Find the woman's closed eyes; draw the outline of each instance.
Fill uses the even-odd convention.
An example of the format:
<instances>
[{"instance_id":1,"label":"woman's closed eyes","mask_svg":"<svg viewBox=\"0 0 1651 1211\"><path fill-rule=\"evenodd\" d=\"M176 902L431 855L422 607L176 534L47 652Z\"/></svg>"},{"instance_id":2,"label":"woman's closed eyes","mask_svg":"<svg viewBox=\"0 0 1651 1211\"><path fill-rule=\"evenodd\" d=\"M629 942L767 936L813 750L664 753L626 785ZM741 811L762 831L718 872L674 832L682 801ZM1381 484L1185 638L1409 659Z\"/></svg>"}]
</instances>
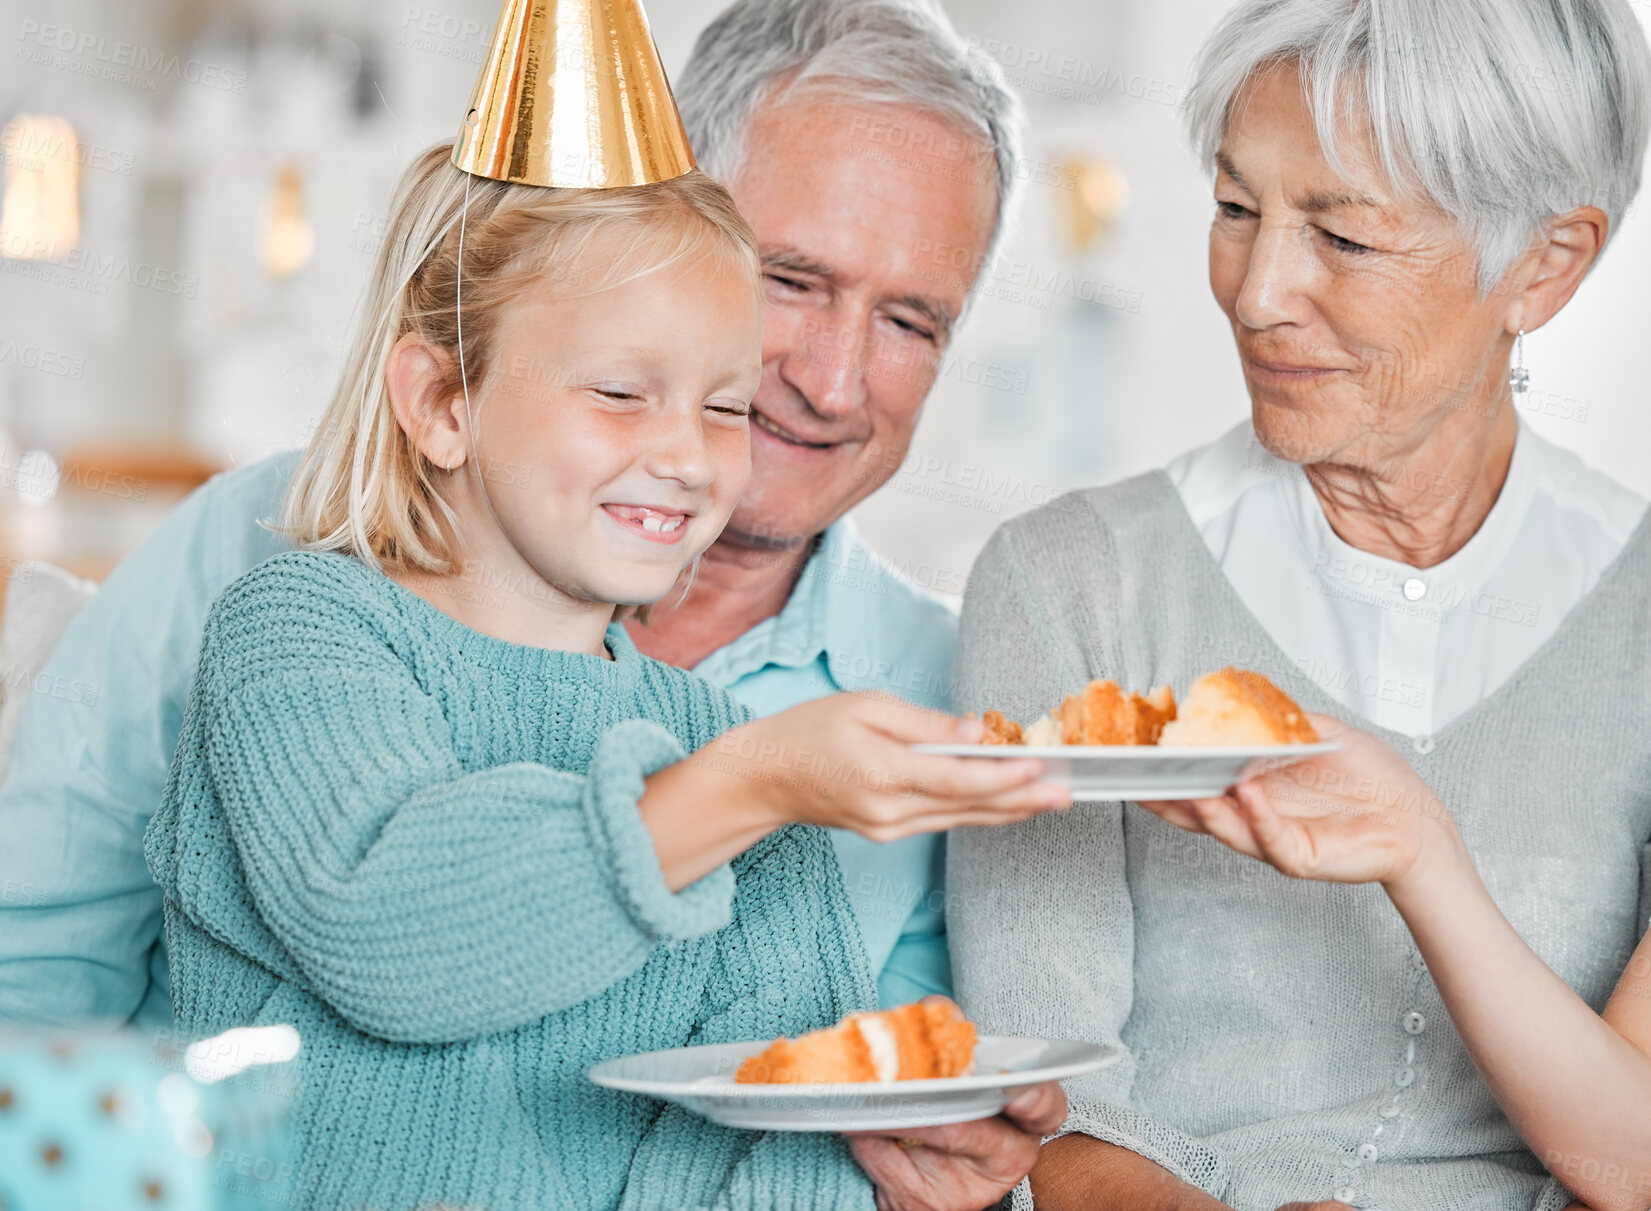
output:
<instances>
[{"instance_id":1,"label":"woman's closed eyes","mask_svg":"<svg viewBox=\"0 0 1651 1211\"><path fill-rule=\"evenodd\" d=\"M1333 250L1351 255L1356 255L1377 251L1370 246L1351 240L1323 227L1317 228ZM1233 221L1240 221L1258 217L1255 212L1236 202L1217 200L1218 218Z\"/></svg>"}]
</instances>

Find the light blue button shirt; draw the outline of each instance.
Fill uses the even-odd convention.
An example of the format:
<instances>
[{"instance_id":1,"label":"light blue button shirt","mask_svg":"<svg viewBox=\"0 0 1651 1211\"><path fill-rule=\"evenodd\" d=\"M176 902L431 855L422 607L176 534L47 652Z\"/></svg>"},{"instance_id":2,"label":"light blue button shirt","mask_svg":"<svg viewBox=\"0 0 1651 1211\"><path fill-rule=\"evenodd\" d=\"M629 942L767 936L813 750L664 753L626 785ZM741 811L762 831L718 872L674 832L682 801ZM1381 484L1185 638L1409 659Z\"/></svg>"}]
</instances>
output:
<instances>
[{"instance_id":1,"label":"light blue button shirt","mask_svg":"<svg viewBox=\"0 0 1651 1211\"><path fill-rule=\"evenodd\" d=\"M954 606L905 579L861 540L847 517L825 531L781 614L763 621L701 662L693 671L724 688L761 715L839 691L877 689L935 709L950 710L957 617ZM932 992L951 993L951 974L944 930L943 896L944 836L925 835L882 845L841 829L831 834L884 1005L903 1004Z\"/></svg>"},{"instance_id":2,"label":"light blue button shirt","mask_svg":"<svg viewBox=\"0 0 1651 1211\"><path fill-rule=\"evenodd\" d=\"M171 1018L160 896L143 860L142 834L164 791L210 605L226 586L288 543L257 523L275 517L299 456L290 452L220 475L185 500L111 576L68 628L19 720L0 809L0 1020L169 1023ZM785 610L708 658L697 670L761 712L772 711L840 689L881 688L927 705L949 706L956 616L945 604L906 582L865 547L845 520L827 531ZM939 883L942 858L938 841L924 837L881 847L846 834L836 838L844 876L885 1001L902 1001L950 987ZM83 693L54 698L49 686L79 683Z\"/></svg>"}]
</instances>

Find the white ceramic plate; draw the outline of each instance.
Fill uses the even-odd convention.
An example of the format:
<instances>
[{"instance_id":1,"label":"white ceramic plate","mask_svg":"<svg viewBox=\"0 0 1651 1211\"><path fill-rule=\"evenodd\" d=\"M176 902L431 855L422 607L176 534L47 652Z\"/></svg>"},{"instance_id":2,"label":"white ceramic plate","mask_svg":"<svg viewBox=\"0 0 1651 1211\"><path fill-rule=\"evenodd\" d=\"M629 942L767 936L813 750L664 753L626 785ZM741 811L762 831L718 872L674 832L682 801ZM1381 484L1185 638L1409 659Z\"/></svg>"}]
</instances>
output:
<instances>
[{"instance_id":1,"label":"white ceramic plate","mask_svg":"<svg viewBox=\"0 0 1651 1211\"><path fill-rule=\"evenodd\" d=\"M807 1132L906 1129L968 1121L996 1115L1019 1087L1081 1075L1115 1063L1119 1057L1115 1049L1087 1043L1002 1036L981 1036L976 1042L974 1074L954 1078L841 1084L781 1085L735 1084L733 1077L742 1060L767 1048L769 1041L691 1047L633 1055L594 1065L587 1074L595 1084L679 1103L719 1124L745 1129Z\"/></svg>"},{"instance_id":2,"label":"white ceramic plate","mask_svg":"<svg viewBox=\"0 0 1651 1211\"><path fill-rule=\"evenodd\" d=\"M1047 778L1071 786L1074 801L1149 800L1184 799L1219 795L1246 778L1314 756L1340 750L1338 741L1313 744L1247 747L1057 746L925 744L912 746L917 752L1001 759L1037 757L1045 760Z\"/></svg>"}]
</instances>

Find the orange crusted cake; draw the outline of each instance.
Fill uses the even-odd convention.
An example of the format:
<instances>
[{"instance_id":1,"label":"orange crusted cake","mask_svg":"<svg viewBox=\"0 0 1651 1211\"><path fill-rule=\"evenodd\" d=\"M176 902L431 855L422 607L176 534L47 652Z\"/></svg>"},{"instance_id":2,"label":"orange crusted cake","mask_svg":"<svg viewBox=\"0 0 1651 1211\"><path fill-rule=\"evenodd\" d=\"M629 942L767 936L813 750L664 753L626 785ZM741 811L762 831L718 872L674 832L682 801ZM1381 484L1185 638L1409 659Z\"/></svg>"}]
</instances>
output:
<instances>
[{"instance_id":1,"label":"orange crusted cake","mask_svg":"<svg viewBox=\"0 0 1651 1211\"><path fill-rule=\"evenodd\" d=\"M1197 679L1182 702L1179 717L1164 728L1160 743L1168 746L1256 746L1317 743L1319 736L1296 702L1260 673L1229 667Z\"/></svg>"},{"instance_id":2,"label":"orange crusted cake","mask_svg":"<svg viewBox=\"0 0 1651 1211\"><path fill-rule=\"evenodd\" d=\"M1146 695L1125 691L1114 681L1097 679L1025 728L994 710L984 712L985 744L1043 746L1083 745L1196 747L1217 746L1263 746L1315 743L1320 739L1298 704L1260 673L1229 667L1199 678L1179 706L1169 685L1161 686Z\"/></svg>"},{"instance_id":3,"label":"orange crusted cake","mask_svg":"<svg viewBox=\"0 0 1651 1211\"><path fill-rule=\"evenodd\" d=\"M1176 717L1177 708L1170 686L1160 686L1147 696L1125 691L1114 681L1094 679L1080 693L1067 696L1062 703L1027 728L1007 719L997 710L986 710L983 721L987 729L981 743L1040 746L1069 745L1155 745L1164 725Z\"/></svg>"},{"instance_id":4,"label":"orange crusted cake","mask_svg":"<svg viewBox=\"0 0 1651 1211\"><path fill-rule=\"evenodd\" d=\"M999 710L988 710L984 713L982 721L985 729L981 743L998 745L1007 744L1024 744L1023 729L1019 723L1007 720Z\"/></svg>"},{"instance_id":5,"label":"orange crusted cake","mask_svg":"<svg viewBox=\"0 0 1651 1211\"><path fill-rule=\"evenodd\" d=\"M1061 727L1061 743L1081 745L1155 745L1165 725L1176 717L1177 709L1170 686L1157 687L1149 696L1125 692L1114 681L1097 679L1090 682L1079 695L1068 695L1054 714Z\"/></svg>"},{"instance_id":6,"label":"orange crusted cake","mask_svg":"<svg viewBox=\"0 0 1651 1211\"><path fill-rule=\"evenodd\" d=\"M777 1039L769 1048L744 1060L734 1077L737 1083L785 1084L863 1082L951 1077L965 1074L971 1068L976 1030L952 1002L938 1002L912 1004L879 1012L850 1015L837 1025L792 1039Z\"/></svg>"}]
</instances>

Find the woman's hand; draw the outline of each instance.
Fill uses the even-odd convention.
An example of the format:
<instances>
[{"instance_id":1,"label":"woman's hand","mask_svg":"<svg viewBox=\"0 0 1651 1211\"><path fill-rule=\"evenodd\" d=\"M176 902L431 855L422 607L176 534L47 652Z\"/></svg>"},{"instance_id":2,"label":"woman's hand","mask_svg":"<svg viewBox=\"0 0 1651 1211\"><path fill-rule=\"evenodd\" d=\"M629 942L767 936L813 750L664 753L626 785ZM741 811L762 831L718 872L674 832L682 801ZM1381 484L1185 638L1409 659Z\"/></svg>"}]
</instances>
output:
<instances>
[{"instance_id":1,"label":"woman's hand","mask_svg":"<svg viewBox=\"0 0 1651 1211\"><path fill-rule=\"evenodd\" d=\"M1644 1211L1651 1182L1651 1015L1641 1009L1651 978L1641 976L1637 951L1602 1019L1533 952L1509 923L1479 878L1463 841L1440 801L1394 749L1330 718L1311 717L1323 738L1342 742L1343 749L1248 781L1223 798L1141 805L1182 828L1208 834L1295 877L1342 882L1379 881L1411 933L1453 1024L1491 1091L1536 1156L1589 1160L1589 1166L1552 1170L1588 1202L1572 1202L1565 1211L1588 1211L1589 1207ZM1337 1207L1291 1203L1279 1211ZM1651 956L1651 937L1640 948Z\"/></svg>"},{"instance_id":2,"label":"woman's hand","mask_svg":"<svg viewBox=\"0 0 1651 1211\"><path fill-rule=\"evenodd\" d=\"M1060 784L1042 781L1043 762L1035 758L987 759L917 754L909 746L920 743L975 743L982 737L982 723L915 707L879 692L833 694L733 728L685 759L650 776L639 809L653 839L667 884L673 891L688 885L782 826L796 822L851 830L879 843L962 826L1014 824L1042 811L1070 807L1070 791Z\"/></svg>"},{"instance_id":3,"label":"woman's hand","mask_svg":"<svg viewBox=\"0 0 1651 1211\"><path fill-rule=\"evenodd\" d=\"M1416 877L1435 862L1465 859L1465 852L1445 806L1402 757L1383 741L1331 718L1314 714L1310 718L1323 740L1341 742L1341 751L1316 757L1246 780L1224 796L1199 800L1141 803L1142 807L1185 830L1210 834L1231 848L1265 862L1288 876L1345 883L1380 882L1390 889Z\"/></svg>"}]
</instances>

